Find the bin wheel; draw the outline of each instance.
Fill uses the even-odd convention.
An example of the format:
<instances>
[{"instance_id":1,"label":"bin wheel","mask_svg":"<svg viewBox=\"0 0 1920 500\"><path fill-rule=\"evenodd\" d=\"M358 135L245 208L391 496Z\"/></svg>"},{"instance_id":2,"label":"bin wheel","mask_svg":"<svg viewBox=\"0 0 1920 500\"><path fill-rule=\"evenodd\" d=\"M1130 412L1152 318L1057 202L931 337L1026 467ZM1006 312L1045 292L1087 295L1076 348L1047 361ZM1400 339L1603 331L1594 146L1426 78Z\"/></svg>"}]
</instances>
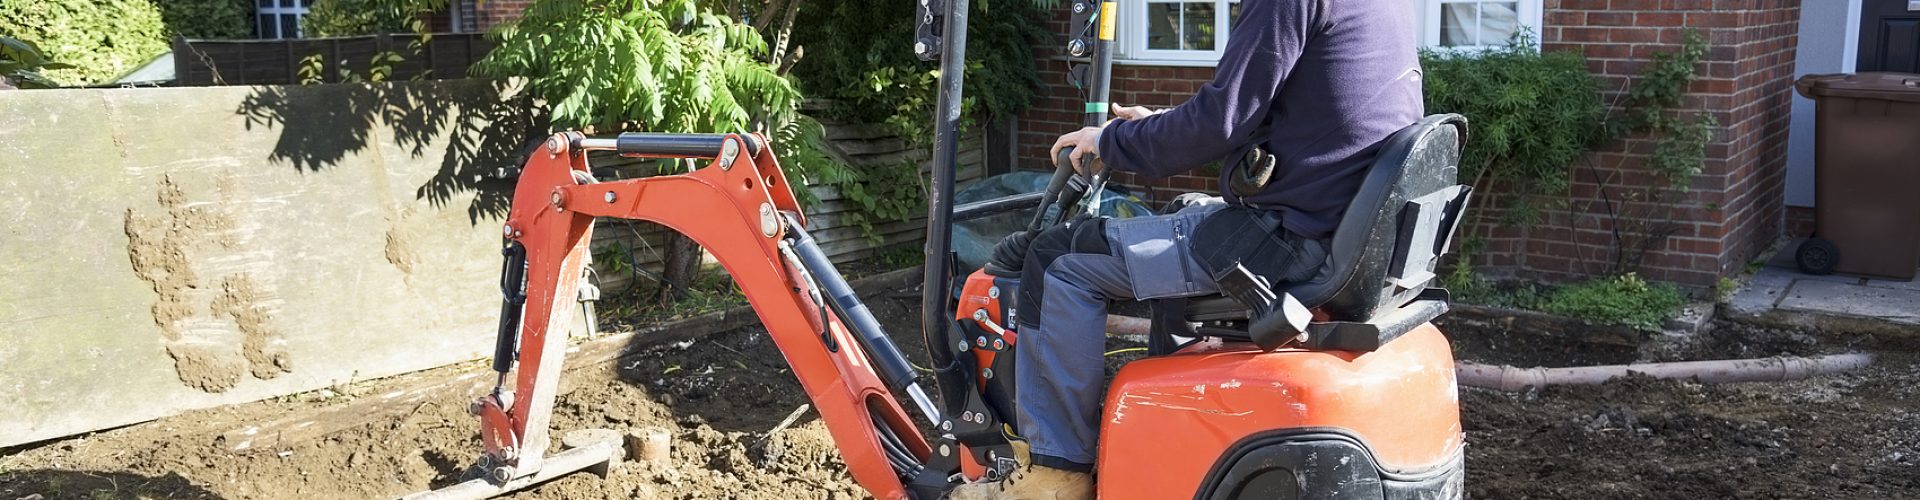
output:
<instances>
[{"instance_id":1,"label":"bin wheel","mask_svg":"<svg viewBox=\"0 0 1920 500\"><path fill-rule=\"evenodd\" d=\"M1803 242L1796 251L1795 260L1800 271L1807 274L1816 275L1827 275L1832 273L1839 260L1839 253L1837 248L1831 241L1817 237L1812 237Z\"/></svg>"}]
</instances>

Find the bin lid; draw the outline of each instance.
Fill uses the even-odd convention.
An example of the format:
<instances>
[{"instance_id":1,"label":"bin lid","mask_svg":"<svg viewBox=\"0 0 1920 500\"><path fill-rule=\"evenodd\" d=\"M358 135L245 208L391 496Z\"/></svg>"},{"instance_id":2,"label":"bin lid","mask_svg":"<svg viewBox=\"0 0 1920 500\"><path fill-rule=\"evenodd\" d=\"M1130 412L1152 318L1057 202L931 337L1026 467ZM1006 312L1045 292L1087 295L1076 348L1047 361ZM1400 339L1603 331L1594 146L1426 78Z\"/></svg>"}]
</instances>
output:
<instances>
[{"instance_id":1,"label":"bin lid","mask_svg":"<svg viewBox=\"0 0 1920 500\"><path fill-rule=\"evenodd\" d=\"M1810 98L1831 96L1909 102L1920 102L1920 74L1867 72L1869 73L1808 75L1796 80L1795 87L1800 95Z\"/></svg>"}]
</instances>

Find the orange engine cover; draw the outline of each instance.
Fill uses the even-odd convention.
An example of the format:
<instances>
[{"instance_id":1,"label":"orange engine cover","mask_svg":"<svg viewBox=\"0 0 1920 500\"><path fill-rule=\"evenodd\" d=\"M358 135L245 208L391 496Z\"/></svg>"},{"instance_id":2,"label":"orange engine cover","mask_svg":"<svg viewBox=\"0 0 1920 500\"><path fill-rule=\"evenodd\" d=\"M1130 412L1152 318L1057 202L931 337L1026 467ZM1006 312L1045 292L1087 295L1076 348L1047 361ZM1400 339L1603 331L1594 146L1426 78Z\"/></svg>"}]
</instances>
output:
<instances>
[{"instance_id":1,"label":"orange engine cover","mask_svg":"<svg viewBox=\"0 0 1920 500\"><path fill-rule=\"evenodd\" d=\"M1193 498L1211 469L1236 442L1267 430L1302 428L1337 429L1360 440L1385 469L1423 468L1453 460L1464 445L1450 343L1429 323L1370 353L1288 350L1264 353L1248 344L1206 342L1171 355L1134 361L1120 370L1108 391L1098 451L1098 487L1100 499Z\"/></svg>"}]
</instances>

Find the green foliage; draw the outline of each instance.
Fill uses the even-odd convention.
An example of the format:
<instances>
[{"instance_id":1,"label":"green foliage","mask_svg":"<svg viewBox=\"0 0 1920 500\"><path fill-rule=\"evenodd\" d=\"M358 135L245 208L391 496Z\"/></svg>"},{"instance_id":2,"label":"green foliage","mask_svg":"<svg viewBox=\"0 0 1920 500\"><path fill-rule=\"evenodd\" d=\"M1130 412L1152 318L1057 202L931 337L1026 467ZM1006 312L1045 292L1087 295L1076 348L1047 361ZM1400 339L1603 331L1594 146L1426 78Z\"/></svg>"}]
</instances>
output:
<instances>
[{"instance_id":1,"label":"green foliage","mask_svg":"<svg viewBox=\"0 0 1920 500\"><path fill-rule=\"evenodd\" d=\"M1655 141L1654 151L1648 162L1648 166L1668 179L1671 188L1686 192L1692 179L1701 172L1704 165L1705 148L1718 124L1711 114L1696 112L1690 117L1681 117L1677 111L1685 106L1685 92L1698 77L1697 67L1707 51L1705 40L1699 32L1693 31L1679 51L1654 54L1628 94L1621 119L1610 122L1612 137L1621 137L1641 133L1649 134Z\"/></svg>"},{"instance_id":2,"label":"green foliage","mask_svg":"<svg viewBox=\"0 0 1920 500\"><path fill-rule=\"evenodd\" d=\"M191 39L228 39L247 38L252 36L251 1L245 0L151 0L159 8L165 24L171 33Z\"/></svg>"},{"instance_id":3,"label":"green foliage","mask_svg":"<svg viewBox=\"0 0 1920 500\"><path fill-rule=\"evenodd\" d=\"M804 186L839 184L857 181L858 172L824 154L826 143L824 127L817 121L805 115L796 115L796 119L788 121L775 131L774 143L783 149L778 150L784 172L799 177L791 180L794 194L803 208L812 206L819 201L814 192Z\"/></svg>"},{"instance_id":4,"label":"green foliage","mask_svg":"<svg viewBox=\"0 0 1920 500\"><path fill-rule=\"evenodd\" d=\"M1427 110L1436 113L1460 113L1471 121L1471 145L1462 153L1461 176L1481 187L1491 185L1510 186L1516 196L1507 198L1513 211L1508 222L1531 224L1539 212L1530 202L1531 196L1564 193L1570 185L1570 168L1604 132L1605 108L1600 99L1597 84L1579 54L1538 51L1531 34L1521 33L1507 46L1481 52L1427 51L1422 54L1425 73Z\"/></svg>"},{"instance_id":5,"label":"green foliage","mask_svg":"<svg viewBox=\"0 0 1920 500\"><path fill-rule=\"evenodd\" d=\"M1645 168L1663 177L1667 183L1637 186L1617 186L1618 171L1602 175L1589 161L1585 166L1599 189L1603 211L1590 202L1575 208L1586 213L1603 212L1606 218L1587 217L1612 234L1613 252L1609 274L1636 272L1647 254L1663 246L1666 239L1684 223L1675 221L1688 212L1682 209L1693 178L1703 172L1706 147L1719 123L1709 114L1699 111L1683 117L1687 90L1698 77L1697 69L1707 50L1705 38L1691 30L1681 50L1655 54L1624 97L1624 103L1607 123L1609 139L1645 137L1653 141L1652 153L1644 162ZM1717 205L1707 204L1704 208L1717 211Z\"/></svg>"},{"instance_id":6,"label":"green foliage","mask_svg":"<svg viewBox=\"0 0 1920 500\"><path fill-rule=\"evenodd\" d=\"M47 79L65 85L85 85L105 82L126 72L169 49L167 31L159 9L149 0L0 0L0 33L34 44L44 51L46 57L71 66L44 72Z\"/></svg>"},{"instance_id":7,"label":"green foliage","mask_svg":"<svg viewBox=\"0 0 1920 500\"><path fill-rule=\"evenodd\" d=\"M1673 317L1685 303L1685 296L1670 285L1649 283L1630 273L1613 278L1589 281L1560 288L1545 296L1540 305L1541 311L1588 320L1595 323L1625 326L1646 330L1658 330L1668 318Z\"/></svg>"},{"instance_id":8,"label":"green foliage","mask_svg":"<svg viewBox=\"0 0 1920 500\"><path fill-rule=\"evenodd\" d=\"M1732 279L1727 277L1721 277L1716 282L1714 288L1715 299L1720 302L1727 302L1737 293L1741 285L1738 281Z\"/></svg>"},{"instance_id":9,"label":"green foliage","mask_svg":"<svg viewBox=\"0 0 1920 500\"><path fill-rule=\"evenodd\" d=\"M41 74L41 70L55 70L71 68L70 66L50 60L32 43L0 35L0 75L1 83L8 83L18 88L31 89L57 88L58 84Z\"/></svg>"},{"instance_id":10,"label":"green foliage","mask_svg":"<svg viewBox=\"0 0 1920 500\"><path fill-rule=\"evenodd\" d=\"M620 319L645 323L690 317L748 303L743 293L722 267L713 266L698 270L686 288L686 296L680 300L664 303L653 299L661 285L658 281L637 282L633 288L603 298L598 305L602 321L610 319ZM596 263L600 257L596 251Z\"/></svg>"},{"instance_id":11,"label":"green foliage","mask_svg":"<svg viewBox=\"0 0 1920 500\"><path fill-rule=\"evenodd\" d=\"M879 268L888 270L903 269L924 263L923 248L909 245L903 245L890 248L877 253L868 259Z\"/></svg>"},{"instance_id":12,"label":"green foliage","mask_svg":"<svg viewBox=\"0 0 1920 500\"><path fill-rule=\"evenodd\" d=\"M310 36L339 37L394 33L426 32L422 15L439 11L447 7L447 0L316 0L303 22L303 27Z\"/></svg>"},{"instance_id":13,"label":"green foliage","mask_svg":"<svg viewBox=\"0 0 1920 500\"><path fill-rule=\"evenodd\" d=\"M806 43L806 55L793 70L810 97L829 99L836 105L828 111L847 121L889 124L903 136L923 145L931 137L933 109L937 100L937 66L914 57L915 3L894 0L848 0L815 5L801 12L794 37ZM968 58L963 116L971 117L982 111L991 116L1012 116L1028 108L1040 83L1032 46L1054 41L1038 21L1044 13L1031 1L976 2L969 21Z\"/></svg>"},{"instance_id":14,"label":"green foliage","mask_svg":"<svg viewBox=\"0 0 1920 500\"><path fill-rule=\"evenodd\" d=\"M1703 169L1706 147L1718 125L1709 113L1684 113L1687 92L1708 49L1698 32L1689 32L1687 42L1676 51L1655 54L1617 103L1606 105L1582 57L1571 53L1539 53L1530 34L1518 34L1509 46L1484 52L1423 52L1428 110L1464 114L1472 121L1471 145L1463 152L1462 173L1481 193L1495 195L1475 197L1481 204L1496 203L1506 212L1502 224L1530 225L1538 222L1542 203L1570 208L1574 225L1591 224L1611 234L1610 257L1582 256L1583 261L1606 262L1606 270L1594 274L1621 275L1637 270L1647 253L1659 249L1676 226L1684 194ZM1667 180L1663 185L1622 188L1615 185L1623 172L1597 168L1587 151L1626 139L1651 140L1653 148L1643 167ZM1566 196L1577 166L1584 166L1583 179L1597 185L1600 194L1597 201L1569 201ZM1471 270L1461 266L1448 279L1451 286L1472 287ZM1470 225L1486 224L1486 210L1477 209Z\"/></svg>"},{"instance_id":15,"label":"green foliage","mask_svg":"<svg viewBox=\"0 0 1920 500\"><path fill-rule=\"evenodd\" d=\"M495 32L499 47L472 68L477 75L496 78L527 77L531 93L551 104L554 123L563 127L592 128L601 133L622 130L689 132L731 132L752 130L756 120L777 124L792 121L800 97L797 89L770 65L757 59L767 51L767 43L753 28L702 10L691 0L536 0L519 20Z\"/></svg>"}]
</instances>

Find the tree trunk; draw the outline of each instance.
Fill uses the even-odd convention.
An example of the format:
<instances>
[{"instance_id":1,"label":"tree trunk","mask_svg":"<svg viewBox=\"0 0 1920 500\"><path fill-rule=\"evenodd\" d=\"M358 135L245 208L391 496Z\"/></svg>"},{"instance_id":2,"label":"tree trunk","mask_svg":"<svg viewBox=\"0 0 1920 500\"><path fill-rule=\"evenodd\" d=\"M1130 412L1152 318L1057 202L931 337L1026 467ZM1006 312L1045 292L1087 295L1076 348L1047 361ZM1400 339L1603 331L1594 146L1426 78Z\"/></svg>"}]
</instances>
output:
<instances>
[{"instance_id":1,"label":"tree trunk","mask_svg":"<svg viewBox=\"0 0 1920 500\"><path fill-rule=\"evenodd\" d=\"M701 259L701 249L694 240L677 232L668 233L665 243L666 250L663 259L662 285L656 300L661 306L670 305L686 298L698 270Z\"/></svg>"},{"instance_id":2,"label":"tree trunk","mask_svg":"<svg viewBox=\"0 0 1920 500\"><path fill-rule=\"evenodd\" d=\"M701 262L702 251L695 241L683 234L676 231L669 231L664 242L665 250L662 263L661 286L655 301L663 306L669 306L686 298L695 278ZM696 167L694 162L687 160L676 162L673 166L678 167L685 172L692 172Z\"/></svg>"}]
</instances>

